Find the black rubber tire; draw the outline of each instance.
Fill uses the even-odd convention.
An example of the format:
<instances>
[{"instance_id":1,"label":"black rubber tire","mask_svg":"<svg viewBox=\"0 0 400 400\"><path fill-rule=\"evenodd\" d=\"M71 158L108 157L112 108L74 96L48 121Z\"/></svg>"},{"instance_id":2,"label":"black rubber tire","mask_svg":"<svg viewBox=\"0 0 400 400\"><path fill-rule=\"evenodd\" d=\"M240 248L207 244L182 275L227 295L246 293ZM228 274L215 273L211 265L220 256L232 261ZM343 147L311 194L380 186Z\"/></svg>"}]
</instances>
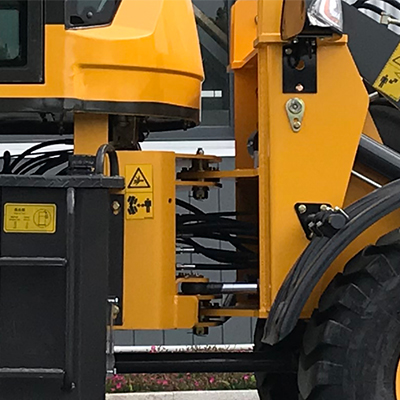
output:
<instances>
[{"instance_id":1,"label":"black rubber tire","mask_svg":"<svg viewBox=\"0 0 400 400\"><path fill-rule=\"evenodd\" d=\"M304 335L302 352L300 356L298 382L301 400L396 400L395 381L400 352L400 259L399 230L382 237L376 245L367 247L348 262L343 273L337 274L321 297L318 310L314 312Z\"/></svg>"},{"instance_id":2,"label":"black rubber tire","mask_svg":"<svg viewBox=\"0 0 400 400\"><path fill-rule=\"evenodd\" d=\"M277 374L273 374L262 372L255 372L257 390L260 400L298 400L299 394L297 384L297 373ZM256 326L254 338L254 351L266 352L266 357L272 354L279 355L283 357L283 353L289 353L298 358L301 345L301 338L303 334L305 325L301 322L288 338L274 346L263 344L261 341L264 331L266 319L258 319Z\"/></svg>"}]
</instances>

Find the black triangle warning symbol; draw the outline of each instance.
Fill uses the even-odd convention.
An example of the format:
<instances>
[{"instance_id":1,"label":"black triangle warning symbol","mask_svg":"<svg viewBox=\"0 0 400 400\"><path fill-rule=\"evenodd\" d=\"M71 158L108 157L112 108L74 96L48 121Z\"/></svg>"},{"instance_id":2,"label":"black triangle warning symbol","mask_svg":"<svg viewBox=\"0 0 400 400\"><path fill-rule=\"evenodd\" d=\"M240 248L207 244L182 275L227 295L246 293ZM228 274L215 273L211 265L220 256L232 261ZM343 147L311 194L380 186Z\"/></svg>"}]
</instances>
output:
<instances>
[{"instance_id":1,"label":"black triangle warning symbol","mask_svg":"<svg viewBox=\"0 0 400 400\"><path fill-rule=\"evenodd\" d=\"M392 62L396 63L394 64L400 65L400 56L395 57L393 60L392 58Z\"/></svg>"},{"instance_id":2,"label":"black triangle warning symbol","mask_svg":"<svg viewBox=\"0 0 400 400\"><path fill-rule=\"evenodd\" d=\"M141 169L138 167L129 183L128 188L142 189L151 187L150 183L149 183Z\"/></svg>"}]
</instances>

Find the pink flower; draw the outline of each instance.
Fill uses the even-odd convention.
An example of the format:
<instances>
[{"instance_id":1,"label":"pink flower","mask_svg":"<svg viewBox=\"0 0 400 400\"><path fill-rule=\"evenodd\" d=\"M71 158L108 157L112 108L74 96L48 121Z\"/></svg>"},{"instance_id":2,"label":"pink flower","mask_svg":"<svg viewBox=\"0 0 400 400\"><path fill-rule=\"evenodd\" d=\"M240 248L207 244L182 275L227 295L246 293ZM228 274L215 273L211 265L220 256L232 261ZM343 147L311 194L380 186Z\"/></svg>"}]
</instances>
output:
<instances>
[{"instance_id":1,"label":"pink flower","mask_svg":"<svg viewBox=\"0 0 400 400\"><path fill-rule=\"evenodd\" d=\"M162 382L162 386L163 384L164 386L169 384L167 380L165 380Z\"/></svg>"},{"instance_id":2,"label":"pink flower","mask_svg":"<svg viewBox=\"0 0 400 400\"><path fill-rule=\"evenodd\" d=\"M116 388L117 389L121 389L122 385L121 383L117 383Z\"/></svg>"},{"instance_id":3,"label":"pink flower","mask_svg":"<svg viewBox=\"0 0 400 400\"><path fill-rule=\"evenodd\" d=\"M249 375L244 375L243 379L247 381L250 377Z\"/></svg>"},{"instance_id":4,"label":"pink flower","mask_svg":"<svg viewBox=\"0 0 400 400\"><path fill-rule=\"evenodd\" d=\"M197 387L199 387L199 383L196 381L195 380L194 385Z\"/></svg>"},{"instance_id":5,"label":"pink flower","mask_svg":"<svg viewBox=\"0 0 400 400\"><path fill-rule=\"evenodd\" d=\"M150 351L151 353L155 353L157 350L156 351L156 346L152 345L154 346L151 346L151 350Z\"/></svg>"},{"instance_id":6,"label":"pink flower","mask_svg":"<svg viewBox=\"0 0 400 400\"><path fill-rule=\"evenodd\" d=\"M209 383L211 383L211 384L215 382L215 378L214 377L210 377L209 379Z\"/></svg>"}]
</instances>

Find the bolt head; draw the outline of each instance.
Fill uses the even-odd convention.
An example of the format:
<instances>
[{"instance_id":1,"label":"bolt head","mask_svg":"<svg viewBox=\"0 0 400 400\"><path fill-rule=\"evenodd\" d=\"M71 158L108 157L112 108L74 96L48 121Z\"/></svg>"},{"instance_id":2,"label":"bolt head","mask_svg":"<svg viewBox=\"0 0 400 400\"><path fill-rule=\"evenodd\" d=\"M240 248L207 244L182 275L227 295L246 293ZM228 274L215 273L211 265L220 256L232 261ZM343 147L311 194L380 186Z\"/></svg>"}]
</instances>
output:
<instances>
[{"instance_id":1,"label":"bolt head","mask_svg":"<svg viewBox=\"0 0 400 400\"><path fill-rule=\"evenodd\" d=\"M307 210L307 209L306 205L302 204L300 204L297 209L300 214L304 214Z\"/></svg>"},{"instance_id":2,"label":"bolt head","mask_svg":"<svg viewBox=\"0 0 400 400\"><path fill-rule=\"evenodd\" d=\"M121 204L117 201L113 201L112 206L113 213L114 215L118 215L120 213L121 209Z\"/></svg>"},{"instance_id":3,"label":"bolt head","mask_svg":"<svg viewBox=\"0 0 400 400\"><path fill-rule=\"evenodd\" d=\"M116 319L120 312L120 308L117 305L113 304L112 307L112 315L113 319Z\"/></svg>"},{"instance_id":4,"label":"bolt head","mask_svg":"<svg viewBox=\"0 0 400 400\"><path fill-rule=\"evenodd\" d=\"M301 127L301 122L299 121L294 121L293 126L295 129L300 129Z\"/></svg>"},{"instance_id":5,"label":"bolt head","mask_svg":"<svg viewBox=\"0 0 400 400\"><path fill-rule=\"evenodd\" d=\"M285 51L286 56L287 55L291 55L293 51L291 48L286 48Z\"/></svg>"},{"instance_id":6,"label":"bolt head","mask_svg":"<svg viewBox=\"0 0 400 400\"><path fill-rule=\"evenodd\" d=\"M294 114L298 114L302 111L303 107L302 103L296 98L294 98L290 100L288 107L290 112Z\"/></svg>"},{"instance_id":7,"label":"bolt head","mask_svg":"<svg viewBox=\"0 0 400 400\"><path fill-rule=\"evenodd\" d=\"M295 88L297 92L302 92L304 90L304 86L300 83L298 83Z\"/></svg>"},{"instance_id":8,"label":"bolt head","mask_svg":"<svg viewBox=\"0 0 400 400\"><path fill-rule=\"evenodd\" d=\"M329 210L328 209L329 207L327 205L323 204L320 206L320 210L323 211Z\"/></svg>"}]
</instances>

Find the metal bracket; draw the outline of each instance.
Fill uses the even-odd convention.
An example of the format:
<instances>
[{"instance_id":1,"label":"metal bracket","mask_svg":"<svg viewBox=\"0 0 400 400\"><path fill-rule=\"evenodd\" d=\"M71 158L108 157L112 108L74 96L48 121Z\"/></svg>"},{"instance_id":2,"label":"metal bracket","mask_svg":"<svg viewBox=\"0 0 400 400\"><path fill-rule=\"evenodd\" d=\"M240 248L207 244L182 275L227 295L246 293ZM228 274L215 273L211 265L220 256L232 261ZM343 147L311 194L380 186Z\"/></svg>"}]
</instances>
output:
<instances>
[{"instance_id":1,"label":"metal bracket","mask_svg":"<svg viewBox=\"0 0 400 400\"><path fill-rule=\"evenodd\" d=\"M349 220L349 216L339 207L332 208L330 204L312 203L297 203L295 206L295 210L307 238L310 240L315 236L332 237L339 230L344 227Z\"/></svg>"},{"instance_id":2,"label":"metal bracket","mask_svg":"<svg viewBox=\"0 0 400 400\"><path fill-rule=\"evenodd\" d=\"M119 306L118 308L119 298L108 298L108 320L106 342L106 368L107 374L111 375L115 374L115 367L114 346L115 342L114 333L114 321L119 313Z\"/></svg>"},{"instance_id":3,"label":"metal bracket","mask_svg":"<svg viewBox=\"0 0 400 400\"><path fill-rule=\"evenodd\" d=\"M302 126L302 122L304 114L305 109L305 105L304 101L298 98L293 98L288 100L285 107L289 120L291 127L294 132L299 132Z\"/></svg>"},{"instance_id":4,"label":"metal bracket","mask_svg":"<svg viewBox=\"0 0 400 400\"><path fill-rule=\"evenodd\" d=\"M282 52L283 93L317 93L317 51L316 38L294 38L293 41L284 46Z\"/></svg>"}]
</instances>

